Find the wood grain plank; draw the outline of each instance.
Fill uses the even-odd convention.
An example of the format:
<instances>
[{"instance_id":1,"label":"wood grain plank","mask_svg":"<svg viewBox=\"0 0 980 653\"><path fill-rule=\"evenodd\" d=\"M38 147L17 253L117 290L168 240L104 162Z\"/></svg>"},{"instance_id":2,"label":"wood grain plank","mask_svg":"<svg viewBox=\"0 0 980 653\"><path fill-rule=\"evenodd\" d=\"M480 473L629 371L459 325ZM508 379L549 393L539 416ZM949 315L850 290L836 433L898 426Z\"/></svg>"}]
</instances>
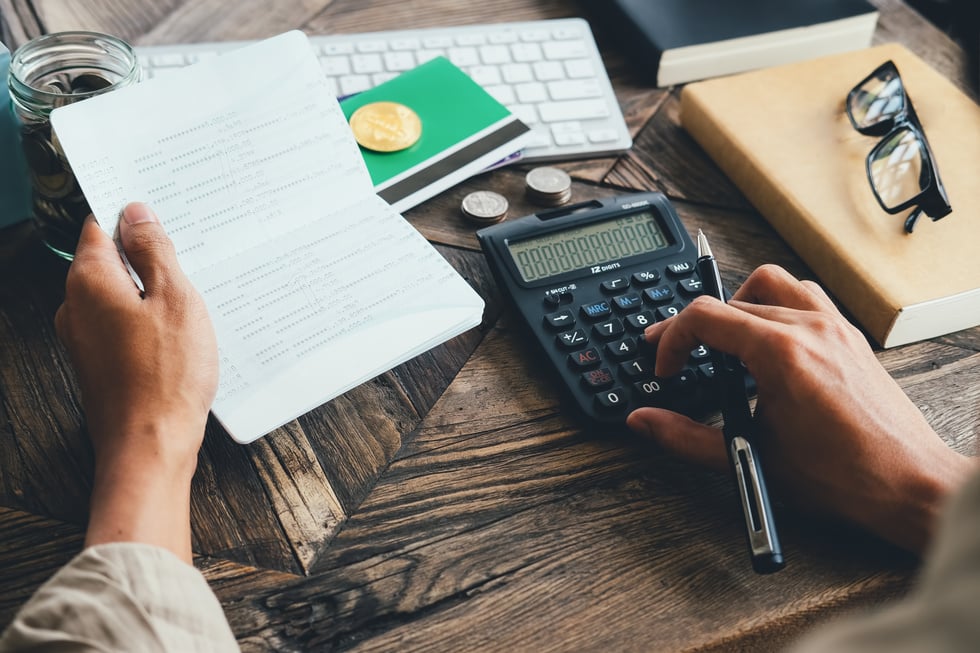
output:
<instances>
[{"instance_id":1,"label":"wood grain plank","mask_svg":"<svg viewBox=\"0 0 980 653\"><path fill-rule=\"evenodd\" d=\"M346 519L347 515L335 493L308 440L297 422L293 421L269 436L252 443L248 449L260 479L265 486L269 498L302 572L306 574L324 546L330 541Z\"/></svg>"},{"instance_id":2,"label":"wood grain plank","mask_svg":"<svg viewBox=\"0 0 980 653\"><path fill-rule=\"evenodd\" d=\"M34 0L33 3L48 32L75 30L83 30L96 31L114 35L132 43L139 43L143 35L152 30L161 21L181 6L185 0L161 0L152 2L144 0L101 0L97 2L65 2L61 0Z\"/></svg>"},{"instance_id":3,"label":"wood grain plank","mask_svg":"<svg viewBox=\"0 0 980 653\"><path fill-rule=\"evenodd\" d=\"M40 20L34 8L34 3L29 0L0 0L0 40L12 51L25 42L45 32L45 26Z\"/></svg>"}]
</instances>

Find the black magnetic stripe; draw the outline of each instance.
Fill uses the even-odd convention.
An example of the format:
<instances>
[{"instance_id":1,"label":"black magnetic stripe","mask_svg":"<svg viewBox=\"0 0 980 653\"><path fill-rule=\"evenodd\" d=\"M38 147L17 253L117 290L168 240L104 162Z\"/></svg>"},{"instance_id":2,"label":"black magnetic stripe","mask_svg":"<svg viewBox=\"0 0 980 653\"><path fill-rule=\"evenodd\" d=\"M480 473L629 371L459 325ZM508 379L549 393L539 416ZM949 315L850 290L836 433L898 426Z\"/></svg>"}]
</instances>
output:
<instances>
[{"instance_id":1,"label":"black magnetic stripe","mask_svg":"<svg viewBox=\"0 0 980 653\"><path fill-rule=\"evenodd\" d=\"M412 175L379 192L379 196L390 204L394 203L424 188L439 179L453 173L466 164L503 145L530 130L521 120L514 119L499 129L468 145L441 160L436 162Z\"/></svg>"}]
</instances>

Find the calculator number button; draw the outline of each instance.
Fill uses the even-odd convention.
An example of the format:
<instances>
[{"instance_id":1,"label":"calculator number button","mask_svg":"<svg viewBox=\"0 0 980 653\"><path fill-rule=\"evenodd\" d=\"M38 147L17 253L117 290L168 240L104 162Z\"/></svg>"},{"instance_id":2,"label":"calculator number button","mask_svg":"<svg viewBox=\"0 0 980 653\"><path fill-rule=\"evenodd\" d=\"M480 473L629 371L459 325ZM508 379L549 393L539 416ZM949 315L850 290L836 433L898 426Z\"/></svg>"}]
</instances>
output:
<instances>
[{"instance_id":1,"label":"calculator number button","mask_svg":"<svg viewBox=\"0 0 980 653\"><path fill-rule=\"evenodd\" d=\"M613 358L621 360L635 356L638 350L638 346L636 342L633 338L626 338L606 345L606 351Z\"/></svg>"},{"instance_id":2,"label":"calculator number button","mask_svg":"<svg viewBox=\"0 0 980 653\"><path fill-rule=\"evenodd\" d=\"M680 262L668 264L666 270L668 276L677 278L687 276L695 271L695 267L693 263L689 261Z\"/></svg>"},{"instance_id":3,"label":"calculator number button","mask_svg":"<svg viewBox=\"0 0 980 653\"><path fill-rule=\"evenodd\" d=\"M622 336L625 330L622 321L616 318L611 319L593 326L593 332L597 338L608 340Z\"/></svg>"},{"instance_id":4,"label":"calculator number button","mask_svg":"<svg viewBox=\"0 0 980 653\"><path fill-rule=\"evenodd\" d=\"M603 368L584 372L581 376L583 382L586 387L595 390L603 389L612 385L614 381L611 371L607 368Z\"/></svg>"},{"instance_id":5,"label":"calculator number button","mask_svg":"<svg viewBox=\"0 0 980 653\"><path fill-rule=\"evenodd\" d=\"M568 357L568 363L574 369L584 370L598 365L601 361L599 351L594 347L584 350L570 353Z\"/></svg>"},{"instance_id":6,"label":"calculator number button","mask_svg":"<svg viewBox=\"0 0 980 653\"><path fill-rule=\"evenodd\" d=\"M698 379L695 371L690 368L684 368L681 372L669 378L668 380L672 390L678 393L689 393L693 392L698 384Z\"/></svg>"},{"instance_id":7,"label":"calculator number button","mask_svg":"<svg viewBox=\"0 0 980 653\"><path fill-rule=\"evenodd\" d=\"M621 374L631 380L652 377L652 366L646 361L642 359L633 360L621 363L619 367Z\"/></svg>"},{"instance_id":8,"label":"calculator number button","mask_svg":"<svg viewBox=\"0 0 980 653\"><path fill-rule=\"evenodd\" d=\"M648 311L644 311L633 315L626 316L626 322L630 329L637 331L642 331L652 324L656 321L652 313Z\"/></svg>"},{"instance_id":9,"label":"calculator number button","mask_svg":"<svg viewBox=\"0 0 980 653\"><path fill-rule=\"evenodd\" d=\"M577 329L565 332L558 334L557 339L560 345L567 349L578 349L583 347L588 344L589 340L588 336L583 329Z\"/></svg>"},{"instance_id":10,"label":"calculator number button","mask_svg":"<svg viewBox=\"0 0 980 653\"><path fill-rule=\"evenodd\" d=\"M637 382L633 384L634 391L637 396L640 403L646 405L667 405L668 392L663 381L658 378L654 378Z\"/></svg>"},{"instance_id":11,"label":"calculator number button","mask_svg":"<svg viewBox=\"0 0 980 653\"><path fill-rule=\"evenodd\" d=\"M644 296L650 303L665 303L673 300L675 296L673 291L669 286L664 285L644 290Z\"/></svg>"},{"instance_id":12,"label":"calculator number button","mask_svg":"<svg viewBox=\"0 0 980 653\"><path fill-rule=\"evenodd\" d=\"M683 306L680 304L672 304L668 306L663 306L656 309L655 313L659 322L661 321L677 315L682 310Z\"/></svg>"},{"instance_id":13,"label":"calculator number button","mask_svg":"<svg viewBox=\"0 0 980 653\"><path fill-rule=\"evenodd\" d=\"M629 280L624 277L617 278L605 281L600 284L601 289L605 292L610 293L620 292L629 286Z\"/></svg>"},{"instance_id":14,"label":"calculator number button","mask_svg":"<svg viewBox=\"0 0 980 653\"><path fill-rule=\"evenodd\" d=\"M575 324L575 317L570 309L566 309L561 311L545 315L545 323L550 327L557 330L567 329Z\"/></svg>"},{"instance_id":15,"label":"calculator number button","mask_svg":"<svg viewBox=\"0 0 980 653\"><path fill-rule=\"evenodd\" d=\"M580 306L582 315L590 319L601 319L611 315L611 308L608 301L600 301Z\"/></svg>"},{"instance_id":16,"label":"calculator number button","mask_svg":"<svg viewBox=\"0 0 980 653\"><path fill-rule=\"evenodd\" d=\"M699 363L707 360L710 356L710 350L704 345L700 345L690 352L690 359L696 363Z\"/></svg>"},{"instance_id":17,"label":"calculator number button","mask_svg":"<svg viewBox=\"0 0 980 653\"><path fill-rule=\"evenodd\" d=\"M635 284L642 286L647 286L652 285L660 281L661 275L659 271L655 270L648 270L635 273L632 275L632 279Z\"/></svg>"},{"instance_id":18,"label":"calculator number button","mask_svg":"<svg viewBox=\"0 0 980 653\"><path fill-rule=\"evenodd\" d=\"M694 278L688 278L684 279L681 279L677 284L678 293L690 297L697 296L702 294L702 284L700 279Z\"/></svg>"},{"instance_id":19,"label":"calculator number button","mask_svg":"<svg viewBox=\"0 0 980 653\"><path fill-rule=\"evenodd\" d=\"M627 398L624 392L621 388L612 388L612 389L598 393L595 398L595 402L599 409L606 411L611 411L624 410L628 404Z\"/></svg>"}]
</instances>

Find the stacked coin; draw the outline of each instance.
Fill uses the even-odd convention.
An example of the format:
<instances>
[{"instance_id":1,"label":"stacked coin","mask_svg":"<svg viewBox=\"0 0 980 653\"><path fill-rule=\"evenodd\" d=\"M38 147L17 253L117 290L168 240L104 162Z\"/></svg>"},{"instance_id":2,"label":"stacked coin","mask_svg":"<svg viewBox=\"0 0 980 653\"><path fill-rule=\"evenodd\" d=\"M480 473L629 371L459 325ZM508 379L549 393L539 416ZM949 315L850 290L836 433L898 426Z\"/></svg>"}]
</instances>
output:
<instances>
[{"instance_id":1,"label":"stacked coin","mask_svg":"<svg viewBox=\"0 0 980 653\"><path fill-rule=\"evenodd\" d=\"M463 216L472 222L481 225L487 225L499 222L506 216L509 206L507 199L498 193L491 191L482 190L469 193L462 201L461 208Z\"/></svg>"},{"instance_id":2,"label":"stacked coin","mask_svg":"<svg viewBox=\"0 0 980 653\"><path fill-rule=\"evenodd\" d=\"M561 169L552 167L539 167L531 170L526 176L526 193L529 200L541 206L554 207L567 203L571 197L571 177Z\"/></svg>"}]
</instances>

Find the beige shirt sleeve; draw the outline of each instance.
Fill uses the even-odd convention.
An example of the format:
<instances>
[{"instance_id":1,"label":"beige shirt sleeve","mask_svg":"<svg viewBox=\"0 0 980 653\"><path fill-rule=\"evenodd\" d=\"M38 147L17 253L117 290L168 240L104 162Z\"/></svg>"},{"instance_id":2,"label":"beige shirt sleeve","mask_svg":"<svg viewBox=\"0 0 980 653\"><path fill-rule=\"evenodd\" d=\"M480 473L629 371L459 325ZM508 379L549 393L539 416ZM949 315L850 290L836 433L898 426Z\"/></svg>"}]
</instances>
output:
<instances>
[{"instance_id":1,"label":"beige shirt sleeve","mask_svg":"<svg viewBox=\"0 0 980 653\"><path fill-rule=\"evenodd\" d=\"M916 586L906 598L893 606L874 613L850 617L814 634L793 649L793 653L911 653L932 652L955 653L980 651L980 475L974 475L944 513L938 536L931 550Z\"/></svg>"},{"instance_id":2,"label":"beige shirt sleeve","mask_svg":"<svg viewBox=\"0 0 980 653\"><path fill-rule=\"evenodd\" d=\"M38 589L0 638L0 652L57 650L61 653L127 651L167 652L178 651L182 653L240 651L220 605L201 573L165 549L139 543L110 543L87 548Z\"/></svg>"}]
</instances>

